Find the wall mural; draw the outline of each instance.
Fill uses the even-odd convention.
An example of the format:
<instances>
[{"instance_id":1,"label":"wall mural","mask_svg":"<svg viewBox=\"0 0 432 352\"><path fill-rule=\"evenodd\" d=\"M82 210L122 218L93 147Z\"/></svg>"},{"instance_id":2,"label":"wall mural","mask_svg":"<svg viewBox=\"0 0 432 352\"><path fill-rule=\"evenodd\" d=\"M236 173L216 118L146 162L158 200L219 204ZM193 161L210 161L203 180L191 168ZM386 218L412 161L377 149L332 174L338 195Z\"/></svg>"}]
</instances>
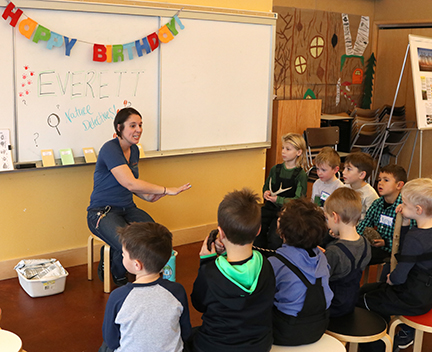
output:
<instances>
[{"instance_id":1,"label":"wall mural","mask_svg":"<svg viewBox=\"0 0 432 352\"><path fill-rule=\"evenodd\" d=\"M275 55L274 92L278 99L322 99L322 113L332 114L347 111L362 105L364 85L363 73L371 53L369 42L369 18L364 16L282 7L274 7L273 11L278 13Z\"/></svg>"}]
</instances>

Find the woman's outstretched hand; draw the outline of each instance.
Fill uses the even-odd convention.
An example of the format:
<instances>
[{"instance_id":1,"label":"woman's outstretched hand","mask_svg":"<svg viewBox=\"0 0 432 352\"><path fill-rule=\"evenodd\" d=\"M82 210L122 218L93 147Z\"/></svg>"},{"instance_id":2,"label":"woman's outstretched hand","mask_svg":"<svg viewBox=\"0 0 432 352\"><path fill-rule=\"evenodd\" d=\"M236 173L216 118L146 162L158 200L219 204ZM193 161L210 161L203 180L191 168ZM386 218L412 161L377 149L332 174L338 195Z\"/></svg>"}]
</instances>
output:
<instances>
[{"instance_id":1,"label":"woman's outstretched hand","mask_svg":"<svg viewBox=\"0 0 432 352\"><path fill-rule=\"evenodd\" d=\"M166 195L176 195L191 188L191 184L189 183L186 184L179 187L172 187L166 188Z\"/></svg>"}]
</instances>

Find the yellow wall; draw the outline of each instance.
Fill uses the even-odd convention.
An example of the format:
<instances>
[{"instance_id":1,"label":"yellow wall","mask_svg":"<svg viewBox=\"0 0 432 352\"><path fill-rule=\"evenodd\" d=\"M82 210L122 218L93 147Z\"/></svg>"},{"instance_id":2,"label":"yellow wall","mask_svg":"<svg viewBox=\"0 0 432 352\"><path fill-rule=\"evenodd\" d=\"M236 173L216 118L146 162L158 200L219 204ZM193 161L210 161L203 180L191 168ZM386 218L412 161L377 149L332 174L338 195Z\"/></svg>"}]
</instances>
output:
<instances>
[{"instance_id":1,"label":"yellow wall","mask_svg":"<svg viewBox=\"0 0 432 352\"><path fill-rule=\"evenodd\" d=\"M0 204L2 243L0 247L0 260L19 258L85 246L89 233L86 222L86 209L91 191L94 165L6 173L0 173L2 200ZM140 161L140 175L147 181L169 186L179 185L188 182L193 183L191 190L175 197L166 197L155 203L148 203L137 198L137 205L153 216L156 221L164 224L172 230L194 227L215 222L217 206L224 194L228 191L246 186L260 192L263 183L265 159L265 150L256 149L184 156L149 159Z\"/></svg>"},{"instance_id":2,"label":"yellow wall","mask_svg":"<svg viewBox=\"0 0 432 352\"><path fill-rule=\"evenodd\" d=\"M92 188L94 165L81 166L0 173L0 231L1 235L0 258L0 279L14 275L11 270L18 260L32 256L41 256L63 251L85 253L86 242L89 232L86 222L86 210ZM217 207L223 196L229 191L246 186L260 193L264 180L265 150L261 149L244 150L150 159L140 161L140 176L147 181L168 186L177 186L189 181L193 184L191 190L176 197L166 197L158 202L150 204L138 199L137 205L150 213L155 220L165 225L171 230L186 231L191 228L215 224ZM268 12L272 12L272 1L248 0L237 1L219 0L182 0L172 2L188 5L204 5L210 7L227 7L238 10L246 10ZM75 265L85 262L85 254L67 262ZM175 238L175 243L183 243L182 238ZM208 234L202 232L202 239Z\"/></svg>"},{"instance_id":3,"label":"yellow wall","mask_svg":"<svg viewBox=\"0 0 432 352\"><path fill-rule=\"evenodd\" d=\"M372 22L374 18L374 10L375 2L372 0L304 0L273 0L273 6L279 6L292 7L324 11L352 14L360 15L369 16Z\"/></svg>"},{"instance_id":4,"label":"yellow wall","mask_svg":"<svg viewBox=\"0 0 432 352\"><path fill-rule=\"evenodd\" d=\"M380 0L375 2L375 21L398 21L402 22L411 21L419 21L423 22L427 21L431 22L432 2L428 0L417 0L413 1L395 0Z\"/></svg>"}]
</instances>

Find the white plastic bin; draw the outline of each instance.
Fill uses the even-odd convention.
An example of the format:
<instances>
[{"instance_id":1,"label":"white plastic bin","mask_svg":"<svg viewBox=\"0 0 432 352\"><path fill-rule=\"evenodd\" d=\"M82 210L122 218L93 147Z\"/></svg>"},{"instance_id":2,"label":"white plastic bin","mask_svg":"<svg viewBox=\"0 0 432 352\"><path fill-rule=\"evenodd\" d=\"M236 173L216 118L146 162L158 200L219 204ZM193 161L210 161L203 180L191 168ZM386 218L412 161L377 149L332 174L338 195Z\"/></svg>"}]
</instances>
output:
<instances>
[{"instance_id":1,"label":"white plastic bin","mask_svg":"<svg viewBox=\"0 0 432 352\"><path fill-rule=\"evenodd\" d=\"M19 280L20 285L29 296L34 297L40 297L53 295L64 292L66 281L66 277L68 276L68 272L65 270L66 274L60 276L52 277L48 277L40 279L32 279L30 280L26 278L19 272L17 272Z\"/></svg>"}]
</instances>

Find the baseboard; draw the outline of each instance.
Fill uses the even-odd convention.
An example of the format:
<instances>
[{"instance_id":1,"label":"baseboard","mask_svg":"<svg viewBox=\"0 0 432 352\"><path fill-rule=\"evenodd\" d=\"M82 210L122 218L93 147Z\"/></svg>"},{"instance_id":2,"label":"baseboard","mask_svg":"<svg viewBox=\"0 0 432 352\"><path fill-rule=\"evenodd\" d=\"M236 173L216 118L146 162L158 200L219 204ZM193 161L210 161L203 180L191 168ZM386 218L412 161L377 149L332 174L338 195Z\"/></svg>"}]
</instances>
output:
<instances>
[{"instance_id":1,"label":"baseboard","mask_svg":"<svg viewBox=\"0 0 432 352\"><path fill-rule=\"evenodd\" d=\"M0 280L12 278L17 276L16 272L14 269L15 265L22 259L37 259L56 258L65 268L78 265L87 264L87 246L67 250L41 254L34 256L30 256L25 258L9 259L11 260L0 261ZM216 228L218 224L214 223L185 229L177 230L172 231L173 237L173 245L176 246L202 241L212 229ZM99 261L101 242L94 241L94 261Z\"/></svg>"}]
</instances>

